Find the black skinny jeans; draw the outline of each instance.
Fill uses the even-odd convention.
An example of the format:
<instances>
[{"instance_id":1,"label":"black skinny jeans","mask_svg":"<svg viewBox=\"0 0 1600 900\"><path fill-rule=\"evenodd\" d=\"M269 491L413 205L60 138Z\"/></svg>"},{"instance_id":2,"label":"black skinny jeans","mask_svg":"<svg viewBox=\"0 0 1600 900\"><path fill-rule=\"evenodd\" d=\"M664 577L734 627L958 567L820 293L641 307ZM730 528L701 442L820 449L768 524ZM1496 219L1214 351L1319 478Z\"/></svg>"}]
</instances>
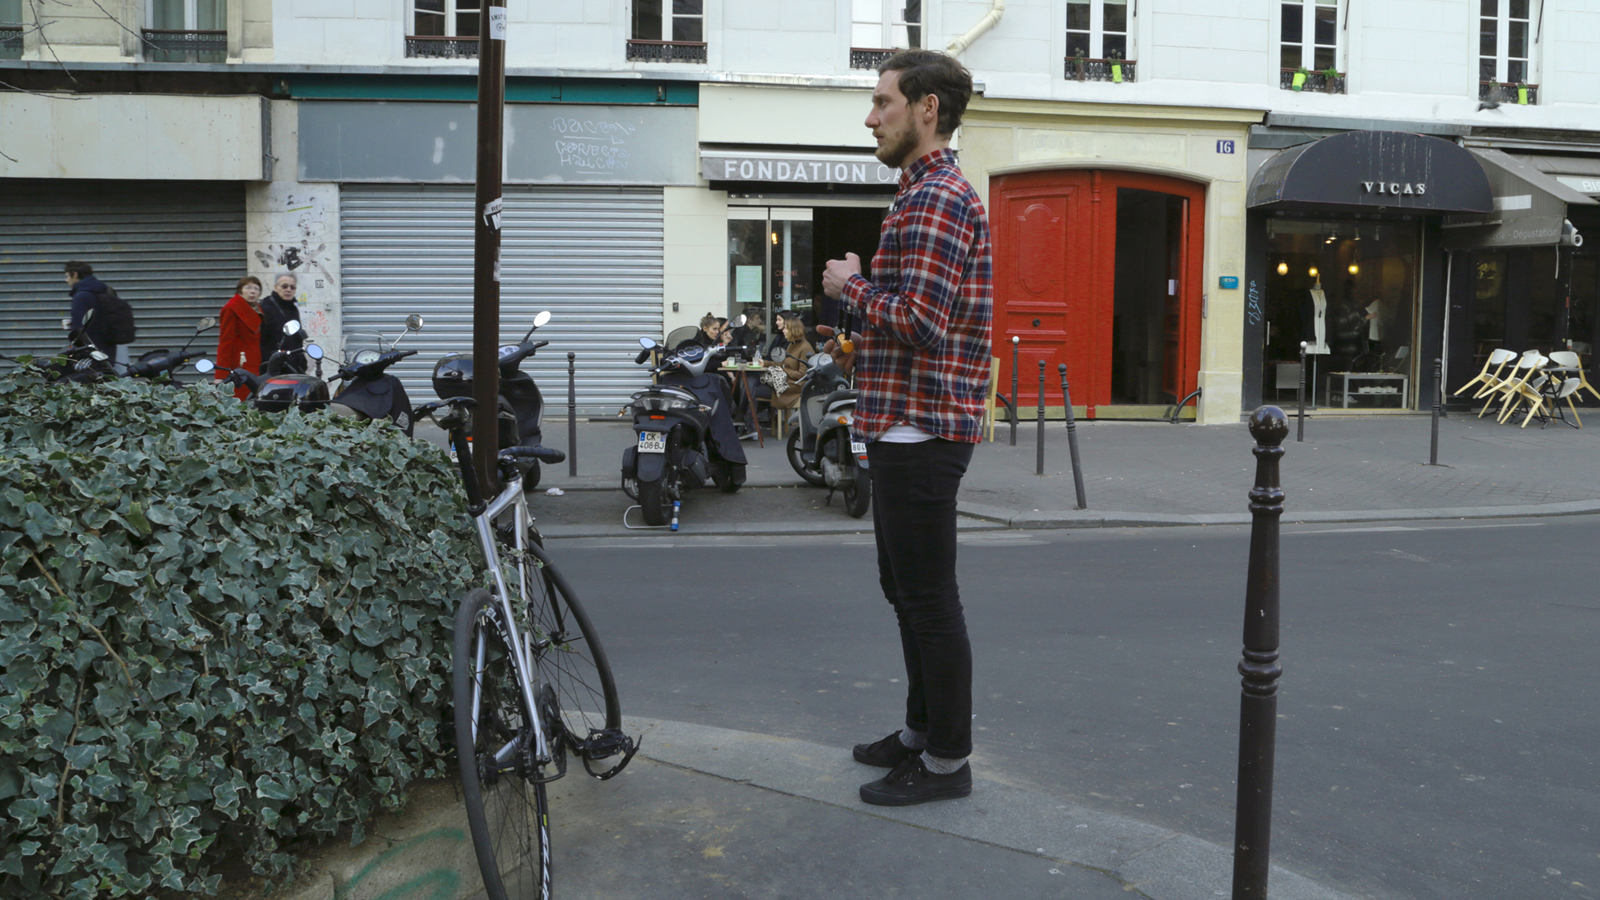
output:
<instances>
[{"instance_id":1,"label":"black skinny jeans","mask_svg":"<svg viewBox=\"0 0 1600 900\"><path fill-rule=\"evenodd\" d=\"M908 682L905 726L928 733L928 753L946 759L964 758L971 753L971 650L956 580L956 495L975 445L935 439L912 444L875 441L868 445L874 524L882 589L897 615Z\"/></svg>"}]
</instances>

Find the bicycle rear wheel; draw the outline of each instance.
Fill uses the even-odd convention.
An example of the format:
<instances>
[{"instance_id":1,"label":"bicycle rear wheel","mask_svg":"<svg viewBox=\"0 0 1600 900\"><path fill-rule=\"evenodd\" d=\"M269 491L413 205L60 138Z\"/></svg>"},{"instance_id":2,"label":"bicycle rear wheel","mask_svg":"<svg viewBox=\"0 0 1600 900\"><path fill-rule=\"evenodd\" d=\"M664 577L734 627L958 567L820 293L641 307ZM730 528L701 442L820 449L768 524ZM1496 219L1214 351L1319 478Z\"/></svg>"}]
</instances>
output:
<instances>
[{"instance_id":1,"label":"bicycle rear wheel","mask_svg":"<svg viewBox=\"0 0 1600 900\"><path fill-rule=\"evenodd\" d=\"M487 897L491 900L548 899L551 895L548 806L545 786L534 760L532 715L522 695L500 607L489 592L478 588L464 597L455 619L452 684L459 773L469 826Z\"/></svg>"},{"instance_id":2,"label":"bicycle rear wheel","mask_svg":"<svg viewBox=\"0 0 1600 900\"><path fill-rule=\"evenodd\" d=\"M620 731L620 705L611 668L592 622L571 587L551 561L543 547L530 535L528 551L539 564L537 577L529 577L529 613L534 633L532 652L550 741L558 741L582 760L591 774L600 775L587 765L624 753L631 757L632 746Z\"/></svg>"}]
</instances>

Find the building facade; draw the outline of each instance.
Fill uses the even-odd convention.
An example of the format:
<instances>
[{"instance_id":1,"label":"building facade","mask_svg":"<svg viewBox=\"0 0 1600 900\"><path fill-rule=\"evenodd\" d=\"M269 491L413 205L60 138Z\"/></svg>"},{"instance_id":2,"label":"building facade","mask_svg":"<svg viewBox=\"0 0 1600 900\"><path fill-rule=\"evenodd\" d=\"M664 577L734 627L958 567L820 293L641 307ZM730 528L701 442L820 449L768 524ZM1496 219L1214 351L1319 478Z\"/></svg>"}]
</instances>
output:
<instances>
[{"instance_id":1,"label":"building facade","mask_svg":"<svg viewBox=\"0 0 1600 900\"><path fill-rule=\"evenodd\" d=\"M900 46L945 48L972 69L980 89L955 145L994 222L997 292L995 343L1002 386L1010 384L1011 338L1018 338L1022 409L1033 408L1037 361L1068 364L1078 414L1100 418L1160 417L1198 390L1191 412L1202 423L1229 422L1299 380L1301 340L1315 403L1336 409L1413 409L1431 403L1433 359L1441 357L1448 387L1470 379L1491 349L1577 349L1587 367L1600 323L1596 247L1582 240L1600 221L1600 10L1589 0L1242 0L1205 4L1100 0L510 0L507 25L506 234L502 336L514 341L536 310L552 309L551 348L578 353L583 411L610 414L643 379L628 347L704 316L788 308L822 320L831 314L818 289L823 262L851 250L869 259L898 174L876 162L864 120L877 63ZM195 318L220 308L240 275L295 271L312 336L335 352L348 331L396 332L409 312L429 321L399 373L423 397L432 358L471 346L471 222L477 50L486 0L56 0L46 5L0 0L0 334L0 353L42 352L60 343L64 259L87 258L140 312L140 350L182 340ZM534 374L560 378L564 357L534 360Z\"/></svg>"}]
</instances>

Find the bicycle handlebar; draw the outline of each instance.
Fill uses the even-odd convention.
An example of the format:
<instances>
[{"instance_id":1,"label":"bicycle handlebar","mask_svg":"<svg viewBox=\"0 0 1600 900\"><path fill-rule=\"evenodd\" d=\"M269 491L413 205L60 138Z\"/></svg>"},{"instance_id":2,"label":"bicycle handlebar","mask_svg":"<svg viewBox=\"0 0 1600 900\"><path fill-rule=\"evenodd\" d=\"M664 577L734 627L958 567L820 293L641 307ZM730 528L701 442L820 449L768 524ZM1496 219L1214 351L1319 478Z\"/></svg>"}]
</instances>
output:
<instances>
[{"instance_id":1,"label":"bicycle handlebar","mask_svg":"<svg viewBox=\"0 0 1600 900\"><path fill-rule=\"evenodd\" d=\"M514 459L518 458L533 459L548 464L557 464L566 460L566 454L558 448L541 446L528 447L518 446L500 450L498 455L502 459Z\"/></svg>"}]
</instances>

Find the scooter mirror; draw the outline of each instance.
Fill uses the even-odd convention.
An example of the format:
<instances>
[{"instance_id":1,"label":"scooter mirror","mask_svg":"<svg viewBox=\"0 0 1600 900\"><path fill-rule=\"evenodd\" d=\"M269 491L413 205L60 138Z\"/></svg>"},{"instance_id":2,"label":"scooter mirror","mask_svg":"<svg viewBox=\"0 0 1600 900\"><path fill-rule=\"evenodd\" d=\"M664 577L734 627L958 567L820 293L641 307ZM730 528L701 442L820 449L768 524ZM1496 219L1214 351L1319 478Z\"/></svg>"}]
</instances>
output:
<instances>
[{"instance_id":1,"label":"scooter mirror","mask_svg":"<svg viewBox=\"0 0 1600 900\"><path fill-rule=\"evenodd\" d=\"M424 320L422 316L415 314L407 316L406 323L407 331L418 331L424 326Z\"/></svg>"},{"instance_id":2,"label":"scooter mirror","mask_svg":"<svg viewBox=\"0 0 1600 900\"><path fill-rule=\"evenodd\" d=\"M645 350L654 350L658 345L656 341L649 337L639 337L639 343Z\"/></svg>"},{"instance_id":3,"label":"scooter mirror","mask_svg":"<svg viewBox=\"0 0 1600 900\"><path fill-rule=\"evenodd\" d=\"M287 336L293 336L299 334L302 329L301 323L295 319L290 319L283 325L283 333Z\"/></svg>"},{"instance_id":4,"label":"scooter mirror","mask_svg":"<svg viewBox=\"0 0 1600 900\"><path fill-rule=\"evenodd\" d=\"M196 371L202 374L209 374L215 370L215 365L211 360L202 358L194 362L194 367Z\"/></svg>"},{"instance_id":5,"label":"scooter mirror","mask_svg":"<svg viewBox=\"0 0 1600 900\"><path fill-rule=\"evenodd\" d=\"M543 310L536 315L533 322L535 328L542 327L550 321L552 315L549 310Z\"/></svg>"},{"instance_id":6,"label":"scooter mirror","mask_svg":"<svg viewBox=\"0 0 1600 900\"><path fill-rule=\"evenodd\" d=\"M90 358L95 361L99 362L103 362L109 359L109 356L101 351L95 350L90 353Z\"/></svg>"},{"instance_id":7,"label":"scooter mirror","mask_svg":"<svg viewBox=\"0 0 1600 900\"><path fill-rule=\"evenodd\" d=\"M213 317L208 316L200 319L197 324L196 329L197 333L203 332L217 326L217 320Z\"/></svg>"},{"instance_id":8,"label":"scooter mirror","mask_svg":"<svg viewBox=\"0 0 1600 900\"><path fill-rule=\"evenodd\" d=\"M324 358L324 352L320 346L314 343L308 343L305 348L307 355L316 360L320 360Z\"/></svg>"},{"instance_id":9,"label":"scooter mirror","mask_svg":"<svg viewBox=\"0 0 1600 900\"><path fill-rule=\"evenodd\" d=\"M742 314L728 321L728 326L731 328L739 328L744 326L747 321L747 317Z\"/></svg>"}]
</instances>

